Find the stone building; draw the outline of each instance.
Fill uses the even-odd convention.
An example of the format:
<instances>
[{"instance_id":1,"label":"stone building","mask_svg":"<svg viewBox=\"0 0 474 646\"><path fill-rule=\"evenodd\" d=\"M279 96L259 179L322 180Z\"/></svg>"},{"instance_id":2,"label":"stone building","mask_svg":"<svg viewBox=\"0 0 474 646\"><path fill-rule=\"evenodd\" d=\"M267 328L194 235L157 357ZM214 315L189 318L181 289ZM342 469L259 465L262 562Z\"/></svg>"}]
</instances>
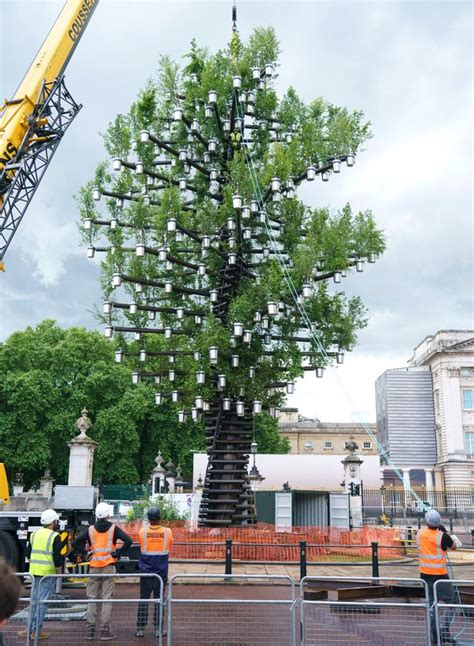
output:
<instances>
[{"instance_id":1,"label":"stone building","mask_svg":"<svg viewBox=\"0 0 474 646\"><path fill-rule=\"evenodd\" d=\"M435 335L426 337L414 350L413 355L409 361L409 366L425 366L429 368L432 376L433 399L437 451L436 471L438 475L437 480L449 489L474 489L474 330L439 330Z\"/></svg>"},{"instance_id":2,"label":"stone building","mask_svg":"<svg viewBox=\"0 0 474 646\"><path fill-rule=\"evenodd\" d=\"M279 431L281 435L288 438L290 443L290 454L309 454L320 455L343 454L347 453L346 445L352 438L356 440L361 455L378 455L377 447L372 439L361 425L356 423L323 423L316 419L309 419L299 414L297 408L282 408L279 417ZM368 424L370 429L375 435L376 431L376 424Z\"/></svg>"}]
</instances>

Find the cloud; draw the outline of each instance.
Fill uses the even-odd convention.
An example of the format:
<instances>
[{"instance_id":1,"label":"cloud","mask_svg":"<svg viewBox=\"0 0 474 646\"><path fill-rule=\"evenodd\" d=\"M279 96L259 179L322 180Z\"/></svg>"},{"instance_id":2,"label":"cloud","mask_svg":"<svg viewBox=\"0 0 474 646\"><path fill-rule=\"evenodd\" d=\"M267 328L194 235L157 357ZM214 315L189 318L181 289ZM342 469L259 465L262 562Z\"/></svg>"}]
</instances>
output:
<instances>
[{"instance_id":1,"label":"cloud","mask_svg":"<svg viewBox=\"0 0 474 646\"><path fill-rule=\"evenodd\" d=\"M66 261L72 257L84 256L84 251L78 247L78 234L76 221L69 217L61 217L59 207L45 204L41 199L36 199L22 225L22 234L17 250L25 262L33 263L32 278L45 287L56 286L64 274Z\"/></svg>"},{"instance_id":2,"label":"cloud","mask_svg":"<svg viewBox=\"0 0 474 646\"><path fill-rule=\"evenodd\" d=\"M344 365L324 371L324 377L319 379L313 374L307 373L304 379L296 381L295 394L289 397L287 405L297 407L303 415L312 418L317 418L324 422L344 422L359 421L361 416L365 422L375 422L375 380L386 370L390 368L405 367L410 352L406 356L389 353L371 354L356 350L352 353L346 353ZM354 413L360 413L360 417Z\"/></svg>"}]
</instances>

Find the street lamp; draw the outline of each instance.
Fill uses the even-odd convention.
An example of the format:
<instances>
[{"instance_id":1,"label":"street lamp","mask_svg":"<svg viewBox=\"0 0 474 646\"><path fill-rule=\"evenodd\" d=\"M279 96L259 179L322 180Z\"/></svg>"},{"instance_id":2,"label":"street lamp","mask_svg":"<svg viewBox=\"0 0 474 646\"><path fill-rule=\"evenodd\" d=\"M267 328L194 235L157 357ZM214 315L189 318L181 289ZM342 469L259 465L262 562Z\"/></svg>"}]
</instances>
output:
<instances>
[{"instance_id":1,"label":"street lamp","mask_svg":"<svg viewBox=\"0 0 474 646\"><path fill-rule=\"evenodd\" d=\"M386 489L385 484L384 486L383 482L380 488L381 496L381 505L382 509L381 510L383 516L385 513L385 502L384 498Z\"/></svg>"},{"instance_id":2,"label":"street lamp","mask_svg":"<svg viewBox=\"0 0 474 646\"><path fill-rule=\"evenodd\" d=\"M255 491L259 483L265 479L260 473L256 465L257 443L253 441L250 448L250 452L253 457L253 463L251 468L249 472L249 479L252 484L252 489Z\"/></svg>"}]
</instances>

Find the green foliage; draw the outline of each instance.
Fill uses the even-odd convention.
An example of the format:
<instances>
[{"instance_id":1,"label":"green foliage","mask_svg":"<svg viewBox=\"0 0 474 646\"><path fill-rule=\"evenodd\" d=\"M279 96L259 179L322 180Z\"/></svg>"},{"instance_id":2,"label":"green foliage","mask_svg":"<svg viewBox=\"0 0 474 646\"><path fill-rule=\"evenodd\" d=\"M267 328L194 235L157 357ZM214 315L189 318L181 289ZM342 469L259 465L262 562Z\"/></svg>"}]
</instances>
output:
<instances>
[{"instance_id":1,"label":"green foliage","mask_svg":"<svg viewBox=\"0 0 474 646\"><path fill-rule=\"evenodd\" d=\"M134 503L132 507L127 513L127 522L144 521L147 519L147 514L148 510L151 505L156 506L160 509L162 521L182 521L190 519L190 512L181 512L176 502L169 498L160 496L151 500L150 498Z\"/></svg>"},{"instance_id":2,"label":"green foliage","mask_svg":"<svg viewBox=\"0 0 474 646\"><path fill-rule=\"evenodd\" d=\"M291 87L281 99L275 91L276 73L254 82L251 68L272 65L277 72L280 48L273 28L256 28L245 43L235 32L228 47L211 54L193 40L183 69L166 57L161 57L156 80L148 82L127 115L118 115L104 137L108 155L145 162L145 175L127 168L107 179L104 167L99 166L93 186L90 182L80 193L81 215L95 209L89 195L94 185L128 196L120 213L120 233L108 231L110 248L102 265L102 283L105 299L111 298L111 282L114 271L128 276L122 289L131 300L143 308L135 313L114 309L109 323L130 323L133 327L148 328L147 305L166 302L150 327L173 327L171 339L148 333L128 345L136 356L129 361L130 370L146 370L138 358L138 350L186 352L178 361L179 409L190 412L197 395L211 399L215 390L212 380L218 372L227 376L227 394L233 398L256 399L271 408L284 404L285 394L278 388L268 388L268 383L290 381L303 374L303 367L329 366L336 350L349 350L356 344L358 332L367 325L368 316L362 301L328 285L335 272L354 272L358 260L371 261L385 250L385 240L370 211L354 212L349 204L338 209L306 207L297 192L309 166L331 169L334 159L360 152L371 136L370 124L362 112L335 105L318 96L306 105ZM207 297L210 290L218 287L232 243L225 233L229 217L237 219L239 231L245 226L233 206L233 195L238 194L246 205L257 197L256 185L262 189L268 221L261 227L255 215L250 222L252 242L238 241L251 269L231 292L224 316L214 316ZM255 94L251 107L257 118L251 131L251 151L223 135L214 116L205 116L209 90L217 91L217 110L221 118L241 116L233 86L233 76L241 76L242 88ZM147 377L136 392L137 408L143 411L148 390L155 386L148 377L159 376L160 390L168 398L177 385L169 376L168 358L151 353L146 360ZM294 339L306 327L288 284L300 294L304 285L310 285L312 293L304 298L304 308L319 338L298 343ZM253 335L250 345L238 343L239 370L229 369L234 322L241 322ZM281 310L273 328L277 332L268 342L258 321L270 301L278 303ZM273 202L269 186L273 177L297 185L294 194ZM279 239L287 261L283 272L269 239L268 225ZM210 164L202 160L209 139L216 139L217 150ZM268 257L256 269L250 253L257 245ZM108 411L103 423L109 428L123 412L120 407ZM155 250L138 259L133 252L138 240ZM221 182L214 193L207 172L214 165ZM179 240L168 229L169 218L175 218L184 236ZM218 364L210 365L209 346L219 347ZM206 371L205 385L196 384L196 371ZM184 177L193 199L177 188ZM199 121L199 136L190 132L191 119ZM111 216L118 217L115 203L105 202ZM173 121L173 111L182 108L185 119ZM207 250L200 247L203 235L213 239ZM157 249L166 249L168 262L157 259ZM187 313L178 323L174 311L181 306ZM89 234L92 245L101 233L94 226ZM151 141L142 143L140 132L145 129L151 134ZM193 163L204 164L206 172L191 172ZM149 189L147 204L144 197L149 179L160 187ZM133 279L150 281L139 292ZM205 264L206 276L195 272L199 263ZM175 158L178 150L186 151L187 161ZM171 292L163 295L163 285L172 282ZM178 427L192 434L188 422ZM117 343L128 343L121 331ZM167 153L154 148L158 140ZM134 400L126 403L134 411ZM144 423L138 416L135 425Z\"/></svg>"},{"instance_id":3,"label":"green foliage","mask_svg":"<svg viewBox=\"0 0 474 646\"><path fill-rule=\"evenodd\" d=\"M144 382L134 387L131 382L132 363L125 361L122 365L114 362L114 345L98 333L79 328L60 329L53 321L44 321L36 327L12 334L0 347L0 462L4 462L11 479L17 471L24 472L27 485L38 480L44 469L49 468L54 478L61 482L66 482L69 455L68 442L77 432L73 425L85 405L94 425L88 434L98 443L94 463L94 477L96 482L128 484L146 483L152 470L157 452L161 450L165 461L171 460L189 474L192 470L192 450L205 450L203 427L190 422L178 425L172 405L155 406L152 386ZM278 430L273 425L273 430L262 435L260 449L268 452L279 451Z\"/></svg>"},{"instance_id":4,"label":"green foliage","mask_svg":"<svg viewBox=\"0 0 474 646\"><path fill-rule=\"evenodd\" d=\"M171 407L155 407L153 399L153 388L143 383L137 388L131 385L131 369L127 364L119 365L114 362L114 346L100 334L80 328L61 329L52 321L44 321L36 327L12 334L0 347L0 368L3 376L0 385L0 461L6 464L10 477L18 471L25 472L27 485L37 480L46 467L59 482L65 482L67 475L69 450L67 444L77 432L74 425L83 407L87 406L93 425L89 435L99 443L95 456L94 475L96 481L130 484L146 482L154 465L153 461L160 448L166 460L171 459L189 473L192 469L192 449L204 449L203 430L195 425L177 429L176 419Z\"/></svg>"}]
</instances>

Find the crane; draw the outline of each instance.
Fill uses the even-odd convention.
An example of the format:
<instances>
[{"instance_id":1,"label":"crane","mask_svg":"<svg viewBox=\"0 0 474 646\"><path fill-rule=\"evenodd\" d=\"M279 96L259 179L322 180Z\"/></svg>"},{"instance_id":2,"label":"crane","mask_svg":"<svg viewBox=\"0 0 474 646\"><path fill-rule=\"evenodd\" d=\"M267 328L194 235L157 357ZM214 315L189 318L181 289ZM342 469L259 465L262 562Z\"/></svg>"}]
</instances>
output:
<instances>
[{"instance_id":1,"label":"crane","mask_svg":"<svg viewBox=\"0 0 474 646\"><path fill-rule=\"evenodd\" d=\"M11 100L5 100L0 109L0 271L4 270L3 258L10 243L57 148L64 134L82 106L76 103L65 86L64 73L68 63L97 5L99 0L66 0L63 8Z\"/></svg>"}]
</instances>

